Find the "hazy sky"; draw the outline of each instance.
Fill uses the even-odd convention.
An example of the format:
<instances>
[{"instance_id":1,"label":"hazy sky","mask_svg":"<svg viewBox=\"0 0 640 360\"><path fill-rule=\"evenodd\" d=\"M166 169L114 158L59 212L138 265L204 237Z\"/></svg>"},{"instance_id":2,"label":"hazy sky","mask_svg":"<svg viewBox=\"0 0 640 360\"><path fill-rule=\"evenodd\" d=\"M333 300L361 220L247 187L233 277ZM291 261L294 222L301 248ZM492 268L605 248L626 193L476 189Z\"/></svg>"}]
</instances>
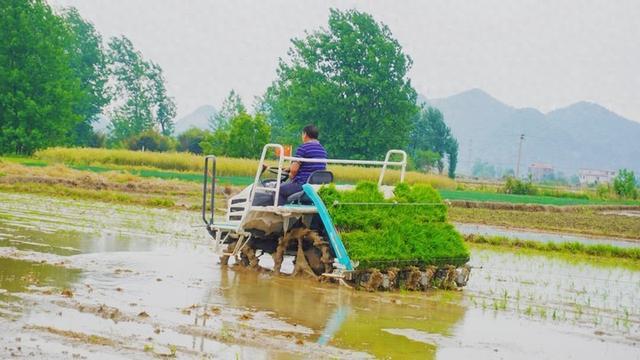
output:
<instances>
[{"instance_id":1,"label":"hazy sky","mask_svg":"<svg viewBox=\"0 0 640 360\"><path fill-rule=\"evenodd\" d=\"M49 0L55 7L73 5L106 37L123 34L130 38L145 57L159 63L165 71L170 93L177 99L179 117L185 115L201 105L210 104L218 107L231 88L237 90L250 106L255 96L262 94L274 78L278 57L285 56L292 37L304 36L304 31L326 26L329 8L356 8L370 13L388 26L415 63L409 75L416 90L429 98L448 96L472 88L481 88L504 102L517 107L534 107L546 112L582 100L596 102L630 119L640 120L640 0L591 1L587 0L470 1L314 1L292 0L223 1L115 0Z\"/></svg>"}]
</instances>

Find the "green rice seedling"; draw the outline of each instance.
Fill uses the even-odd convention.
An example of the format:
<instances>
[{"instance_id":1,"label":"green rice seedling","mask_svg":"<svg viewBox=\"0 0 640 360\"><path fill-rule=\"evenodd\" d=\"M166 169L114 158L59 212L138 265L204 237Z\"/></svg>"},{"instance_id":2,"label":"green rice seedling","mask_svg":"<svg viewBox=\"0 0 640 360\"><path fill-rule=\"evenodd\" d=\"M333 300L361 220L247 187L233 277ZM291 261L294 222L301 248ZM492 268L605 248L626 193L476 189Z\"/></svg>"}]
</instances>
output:
<instances>
[{"instance_id":1,"label":"green rice seedling","mask_svg":"<svg viewBox=\"0 0 640 360\"><path fill-rule=\"evenodd\" d=\"M325 203L352 259L359 262L361 268L372 268L385 269L391 267L417 266L422 267L430 265L440 266L449 265L460 266L469 261L469 252L464 243L461 236L452 225L446 222L447 209L437 192L430 185L418 184L411 186L403 183L396 186L393 199L385 199L374 182L359 182L354 190L346 191L339 191L332 185L321 187L319 194Z\"/></svg>"},{"instance_id":2,"label":"green rice seedling","mask_svg":"<svg viewBox=\"0 0 640 360\"><path fill-rule=\"evenodd\" d=\"M533 314L533 310L531 306L532 305L528 305L526 309L525 308L525 313L527 316L531 316Z\"/></svg>"},{"instance_id":3,"label":"green rice seedling","mask_svg":"<svg viewBox=\"0 0 640 360\"><path fill-rule=\"evenodd\" d=\"M544 307L540 307L539 310L539 314L540 318L546 319L547 317L547 312L545 308Z\"/></svg>"}]
</instances>

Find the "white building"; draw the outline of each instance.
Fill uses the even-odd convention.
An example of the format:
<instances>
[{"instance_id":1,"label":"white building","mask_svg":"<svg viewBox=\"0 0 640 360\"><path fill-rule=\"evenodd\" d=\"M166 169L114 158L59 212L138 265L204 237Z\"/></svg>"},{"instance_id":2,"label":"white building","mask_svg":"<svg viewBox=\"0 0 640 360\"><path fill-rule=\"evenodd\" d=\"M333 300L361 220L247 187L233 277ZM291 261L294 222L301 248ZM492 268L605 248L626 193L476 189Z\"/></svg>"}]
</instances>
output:
<instances>
[{"instance_id":1,"label":"white building","mask_svg":"<svg viewBox=\"0 0 640 360\"><path fill-rule=\"evenodd\" d=\"M616 175L615 171L606 170L586 169L580 169L578 172L579 177L579 181L581 185L590 185L595 184L608 183L612 182Z\"/></svg>"},{"instance_id":2,"label":"white building","mask_svg":"<svg viewBox=\"0 0 640 360\"><path fill-rule=\"evenodd\" d=\"M528 171L533 181L539 182L553 174L554 170L553 166L549 164L541 163L533 163L528 167Z\"/></svg>"}]
</instances>

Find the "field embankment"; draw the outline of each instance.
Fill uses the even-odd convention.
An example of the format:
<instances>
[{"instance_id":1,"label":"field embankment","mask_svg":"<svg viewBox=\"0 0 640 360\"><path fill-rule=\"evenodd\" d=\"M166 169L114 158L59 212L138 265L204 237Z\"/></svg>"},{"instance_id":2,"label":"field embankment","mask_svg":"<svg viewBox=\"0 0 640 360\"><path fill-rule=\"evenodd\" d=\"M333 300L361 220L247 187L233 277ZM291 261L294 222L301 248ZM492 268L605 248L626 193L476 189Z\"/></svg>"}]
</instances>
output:
<instances>
[{"instance_id":1,"label":"field embankment","mask_svg":"<svg viewBox=\"0 0 640 360\"><path fill-rule=\"evenodd\" d=\"M465 243L498 247L510 249L525 249L542 252L564 253L566 254L587 256L608 258L625 259L639 265L640 257L640 248L625 248L616 246L600 244L585 244L577 242L542 242L530 240L515 239L499 236L487 236L470 234L464 236Z\"/></svg>"},{"instance_id":2,"label":"field embankment","mask_svg":"<svg viewBox=\"0 0 640 360\"><path fill-rule=\"evenodd\" d=\"M518 228L524 228L601 236L616 237L635 239L640 239L640 218L609 213L597 208L587 207L562 212L507 210L501 210L486 208L472 208L450 207L449 216L452 221L461 223L482 224Z\"/></svg>"},{"instance_id":3,"label":"field embankment","mask_svg":"<svg viewBox=\"0 0 640 360\"><path fill-rule=\"evenodd\" d=\"M511 204L528 204L558 206L602 205L631 205L640 206L640 200L610 199L602 199L590 194L584 193L554 192L548 192L553 195L523 195L502 193L495 189L487 190L460 190L440 189L442 197L453 202L455 206L473 207L473 203L500 203L504 206ZM465 206L465 201L471 204Z\"/></svg>"},{"instance_id":4,"label":"field embankment","mask_svg":"<svg viewBox=\"0 0 640 360\"><path fill-rule=\"evenodd\" d=\"M28 166L0 160L0 191L38 194L79 199L88 199L114 203L134 204L158 207L169 207L195 209L200 209L201 194L202 190L198 183L190 182L146 178L119 171L109 171L98 173L73 169L61 164L46 166ZM230 191L222 186L219 196L224 196L224 191Z\"/></svg>"},{"instance_id":5,"label":"field embankment","mask_svg":"<svg viewBox=\"0 0 640 360\"><path fill-rule=\"evenodd\" d=\"M163 153L122 150L82 148L50 148L39 151L35 154L35 158L51 163L62 163L74 165L96 166L107 165L142 167L196 173L202 174L204 164L203 156L186 153ZM258 164L258 160L221 157L217 157L216 172L218 176L254 177ZM354 166L330 165L329 167L338 182L353 183L360 181L377 181L381 168ZM446 188L453 189L456 185L454 181L444 176L414 172L407 172L405 178L408 183L427 183L436 188ZM386 172L385 182L398 182L400 171L391 169ZM275 165L275 160L270 162Z\"/></svg>"}]
</instances>

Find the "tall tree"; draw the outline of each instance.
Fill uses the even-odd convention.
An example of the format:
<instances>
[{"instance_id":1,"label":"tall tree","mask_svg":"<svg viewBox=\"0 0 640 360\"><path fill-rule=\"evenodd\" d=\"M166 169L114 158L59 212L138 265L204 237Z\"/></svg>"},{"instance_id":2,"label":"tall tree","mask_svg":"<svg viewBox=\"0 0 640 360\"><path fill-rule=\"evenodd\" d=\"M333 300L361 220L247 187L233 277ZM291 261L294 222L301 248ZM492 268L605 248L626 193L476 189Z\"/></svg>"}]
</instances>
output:
<instances>
[{"instance_id":1,"label":"tall tree","mask_svg":"<svg viewBox=\"0 0 640 360\"><path fill-rule=\"evenodd\" d=\"M333 9L330 13L328 30L321 29L309 34L305 39L292 39L293 46L288 52L288 61L281 60L277 72L278 78L267 91L264 100L268 102L269 116L272 127L285 127L288 134L297 134L306 123L315 123L321 129L321 139L332 156L358 158L377 158L391 148L402 148L406 146L413 116L418 110L416 103L416 93L406 75L412 64L412 60L404 54L400 45L386 25L376 22L371 15L354 10L342 11Z\"/></svg>"},{"instance_id":2,"label":"tall tree","mask_svg":"<svg viewBox=\"0 0 640 360\"><path fill-rule=\"evenodd\" d=\"M441 174L444 169L444 162L445 155L449 162L448 171L449 177L454 178L457 164L458 146L458 142L453 136L449 127L445 124L443 114L437 109L432 107L428 107L422 109L417 116L414 117L413 126L409 138L409 143L408 147L409 153L414 158L419 151L431 151L440 154L440 158L437 163L438 170Z\"/></svg>"},{"instance_id":3,"label":"tall tree","mask_svg":"<svg viewBox=\"0 0 640 360\"><path fill-rule=\"evenodd\" d=\"M62 20L54 14L49 6L43 0L23 0L7 1L0 1L0 152L9 153L29 154L39 148L68 143L68 133L83 119L73 106L86 100L82 89L81 82L71 67L72 54L67 51L73 39Z\"/></svg>"},{"instance_id":4,"label":"tall tree","mask_svg":"<svg viewBox=\"0 0 640 360\"><path fill-rule=\"evenodd\" d=\"M81 88L85 95L81 101L74 104L75 112L82 117L82 121L75 126L70 135L72 142L77 145L88 146L93 140L93 132L92 125L97 119L103 108L110 101L106 87L108 76L107 61L102 38L91 23L83 19L76 8L70 7L62 11L62 17L71 35L71 39L66 50L71 56L71 67L80 81Z\"/></svg>"},{"instance_id":5,"label":"tall tree","mask_svg":"<svg viewBox=\"0 0 640 360\"><path fill-rule=\"evenodd\" d=\"M232 89L229 93L227 97L224 101L221 107L221 110L212 115L209 119L209 127L214 131L221 128L227 128L231 119L241 114L247 112L247 110L239 95Z\"/></svg>"},{"instance_id":6,"label":"tall tree","mask_svg":"<svg viewBox=\"0 0 640 360\"><path fill-rule=\"evenodd\" d=\"M229 126L229 137L227 150L229 156L247 158L254 158L259 157L263 146L269 141L270 135L270 128L267 122L264 114L257 114L253 116L243 112L231 120Z\"/></svg>"},{"instance_id":7,"label":"tall tree","mask_svg":"<svg viewBox=\"0 0 640 360\"><path fill-rule=\"evenodd\" d=\"M176 105L172 98L169 97L166 90L165 81L161 68L156 64L151 64L152 69L150 73L150 76L153 82L154 89L155 91L153 99L155 110L155 122L159 125L161 134L167 136L172 135L175 125L173 120L176 114Z\"/></svg>"},{"instance_id":8,"label":"tall tree","mask_svg":"<svg viewBox=\"0 0 640 360\"><path fill-rule=\"evenodd\" d=\"M128 38L123 36L112 38L109 44L109 52L110 70L113 77L115 102L112 106L110 130L112 141L118 142L124 139L148 130L159 130L165 135L169 135L173 130L173 118L175 114L175 104L172 98L167 96L164 78L160 66L152 62L146 61Z\"/></svg>"},{"instance_id":9,"label":"tall tree","mask_svg":"<svg viewBox=\"0 0 640 360\"><path fill-rule=\"evenodd\" d=\"M270 140L270 128L265 115L260 113L253 116L243 111L231 118L226 126L219 126L214 132L205 134L204 138L199 144L203 152L207 154L224 155L235 157L250 158L255 158L259 156L263 146Z\"/></svg>"}]
</instances>

